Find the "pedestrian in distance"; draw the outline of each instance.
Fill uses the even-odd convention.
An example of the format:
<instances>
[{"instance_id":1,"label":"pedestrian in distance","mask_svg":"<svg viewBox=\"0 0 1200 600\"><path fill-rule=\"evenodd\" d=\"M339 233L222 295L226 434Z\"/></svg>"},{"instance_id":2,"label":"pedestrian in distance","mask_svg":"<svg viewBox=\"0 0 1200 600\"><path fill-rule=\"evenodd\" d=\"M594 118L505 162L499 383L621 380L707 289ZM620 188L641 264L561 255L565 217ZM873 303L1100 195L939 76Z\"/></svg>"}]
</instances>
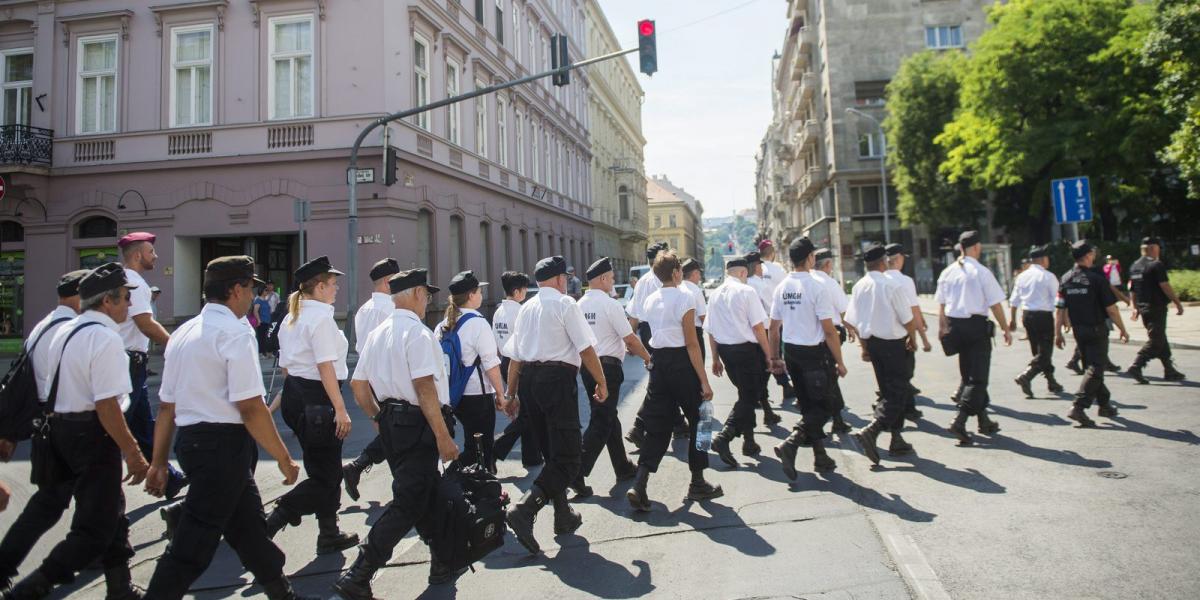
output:
<instances>
[{"instance_id":1,"label":"pedestrian in distance","mask_svg":"<svg viewBox=\"0 0 1200 600\"><path fill-rule=\"evenodd\" d=\"M1164 379L1168 381L1182 381L1186 376L1176 369L1172 361L1171 349L1166 334L1168 304L1174 304L1177 316L1183 315L1183 306L1170 283L1166 264L1161 259L1161 240L1153 235L1142 239L1141 249L1142 255L1130 268L1130 301L1135 307L1131 317L1135 321L1140 319L1147 331L1148 340L1139 351L1127 374L1140 384L1148 383L1142 372L1151 360L1159 359L1164 369Z\"/></svg>"},{"instance_id":2,"label":"pedestrian in distance","mask_svg":"<svg viewBox=\"0 0 1200 600\"><path fill-rule=\"evenodd\" d=\"M502 273L501 283L505 293L505 298L493 313L492 327L500 351L501 361L500 370L502 379L507 387L510 357L504 353L504 347L512 332L512 328L522 304L526 300L530 281L528 275L513 271ZM521 455L522 465L528 470L543 464L543 457L525 411L517 411L516 415L495 440L493 450L496 461L505 460L518 441L521 445Z\"/></svg>"},{"instance_id":3,"label":"pedestrian in distance","mask_svg":"<svg viewBox=\"0 0 1200 600\"><path fill-rule=\"evenodd\" d=\"M1028 337L1032 358L1026 370L1019 374L1015 381L1027 398L1034 398L1031 381L1040 374L1045 377L1049 392L1056 394L1062 392L1064 388L1055 380L1052 360L1055 333L1054 314L1059 288L1059 281L1049 270L1049 251L1047 246L1033 246L1028 253L1029 266L1016 280L1009 302L1011 308L1010 329L1015 328L1017 308L1023 309L1022 322Z\"/></svg>"}]
</instances>

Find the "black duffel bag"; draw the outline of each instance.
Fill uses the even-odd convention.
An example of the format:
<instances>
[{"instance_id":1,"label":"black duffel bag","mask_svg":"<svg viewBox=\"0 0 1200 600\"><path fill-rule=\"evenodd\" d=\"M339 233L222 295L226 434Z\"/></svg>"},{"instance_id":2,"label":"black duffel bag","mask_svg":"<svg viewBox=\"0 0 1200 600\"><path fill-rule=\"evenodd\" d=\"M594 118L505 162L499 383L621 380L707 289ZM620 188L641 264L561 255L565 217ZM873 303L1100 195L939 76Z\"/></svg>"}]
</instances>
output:
<instances>
[{"instance_id":1,"label":"black duffel bag","mask_svg":"<svg viewBox=\"0 0 1200 600\"><path fill-rule=\"evenodd\" d=\"M456 462L451 464L438 482L432 507L426 541L437 560L452 571L468 567L502 546L505 538L505 509L509 503L508 496L495 476L480 465L461 466Z\"/></svg>"}]
</instances>

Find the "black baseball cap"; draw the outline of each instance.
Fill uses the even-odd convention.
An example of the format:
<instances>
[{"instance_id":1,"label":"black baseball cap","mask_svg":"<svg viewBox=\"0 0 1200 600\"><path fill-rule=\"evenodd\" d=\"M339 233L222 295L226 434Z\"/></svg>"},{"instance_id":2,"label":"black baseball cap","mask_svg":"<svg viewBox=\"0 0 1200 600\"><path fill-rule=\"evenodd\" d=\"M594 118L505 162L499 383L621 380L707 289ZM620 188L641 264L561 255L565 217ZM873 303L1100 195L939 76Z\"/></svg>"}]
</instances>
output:
<instances>
[{"instance_id":1,"label":"black baseball cap","mask_svg":"<svg viewBox=\"0 0 1200 600\"><path fill-rule=\"evenodd\" d=\"M139 286L129 283L126 277L124 268L119 263L109 262L87 273L79 282L79 292L82 297L89 298L122 287L133 289Z\"/></svg>"},{"instance_id":2,"label":"black baseball cap","mask_svg":"<svg viewBox=\"0 0 1200 600\"><path fill-rule=\"evenodd\" d=\"M594 279L614 270L613 269L610 257L601 257L589 266L585 273L588 280Z\"/></svg>"},{"instance_id":3,"label":"black baseball cap","mask_svg":"<svg viewBox=\"0 0 1200 600\"><path fill-rule=\"evenodd\" d=\"M959 237L959 243L963 249L965 249L980 243L981 240L978 232L974 230L969 230L961 233Z\"/></svg>"},{"instance_id":4,"label":"black baseball cap","mask_svg":"<svg viewBox=\"0 0 1200 600\"><path fill-rule=\"evenodd\" d=\"M1155 236L1147 236L1142 239L1141 244L1144 245L1155 245L1160 246L1162 245L1160 237Z\"/></svg>"},{"instance_id":5,"label":"black baseball cap","mask_svg":"<svg viewBox=\"0 0 1200 600\"><path fill-rule=\"evenodd\" d=\"M389 277L400 272L400 267L397 260L392 258L385 258L375 263L370 271L369 276L371 281L377 281L381 279Z\"/></svg>"},{"instance_id":6,"label":"black baseball cap","mask_svg":"<svg viewBox=\"0 0 1200 600\"><path fill-rule=\"evenodd\" d=\"M726 269L734 268L739 267L744 268L748 268L748 263L744 257L737 257L729 260L726 264Z\"/></svg>"},{"instance_id":7,"label":"black baseball cap","mask_svg":"<svg viewBox=\"0 0 1200 600\"><path fill-rule=\"evenodd\" d=\"M1048 256L1049 250L1048 246L1044 245L1033 245L1028 252L1028 258L1031 260L1042 258Z\"/></svg>"},{"instance_id":8,"label":"black baseball cap","mask_svg":"<svg viewBox=\"0 0 1200 600\"><path fill-rule=\"evenodd\" d=\"M1094 249L1092 245L1086 240L1080 240L1071 245L1071 254L1074 259L1077 260L1084 257Z\"/></svg>"},{"instance_id":9,"label":"black baseball cap","mask_svg":"<svg viewBox=\"0 0 1200 600\"><path fill-rule=\"evenodd\" d=\"M885 251L887 256L890 257L898 255L902 255L907 257L910 256L902 244L896 243L892 243L885 246Z\"/></svg>"},{"instance_id":10,"label":"black baseball cap","mask_svg":"<svg viewBox=\"0 0 1200 600\"><path fill-rule=\"evenodd\" d=\"M885 257L886 255L886 250L884 246L877 243L873 243L862 254L864 262L869 263L877 261Z\"/></svg>"},{"instance_id":11,"label":"black baseball cap","mask_svg":"<svg viewBox=\"0 0 1200 600\"><path fill-rule=\"evenodd\" d=\"M693 258L688 258L684 260L681 266L682 271L685 276L694 271L701 270L702 266L700 263Z\"/></svg>"},{"instance_id":12,"label":"black baseball cap","mask_svg":"<svg viewBox=\"0 0 1200 600\"><path fill-rule=\"evenodd\" d=\"M430 294L435 294L440 291L440 287L428 285L428 270L424 268L415 268L393 275L388 281L391 294L397 294L418 286L424 286Z\"/></svg>"},{"instance_id":13,"label":"black baseball cap","mask_svg":"<svg viewBox=\"0 0 1200 600\"><path fill-rule=\"evenodd\" d=\"M295 279L298 285L308 281L313 278L326 273L331 273L339 276L345 273L333 268L327 256L320 256L311 260L300 267L294 273Z\"/></svg>"},{"instance_id":14,"label":"black baseball cap","mask_svg":"<svg viewBox=\"0 0 1200 600\"><path fill-rule=\"evenodd\" d=\"M668 245L664 242L659 242L648 247L646 254L648 262L653 262L660 251L668 249Z\"/></svg>"},{"instance_id":15,"label":"black baseball cap","mask_svg":"<svg viewBox=\"0 0 1200 600\"><path fill-rule=\"evenodd\" d=\"M472 271L468 270L459 273L452 278L448 286L449 293L453 295L463 294L471 292L481 287L489 285L487 282L480 282Z\"/></svg>"},{"instance_id":16,"label":"black baseball cap","mask_svg":"<svg viewBox=\"0 0 1200 600\"><path fill-rule=\"evenodd\" d=\"M90 271L86 269L82 269L69 272L61 276L57 286L57 293L60 298L68 298L80 294L80 282Z\"/></svg>"},{"instance_id":17,"label":"black baseball cap","mask_svg":"<svg viewBox=\"0 0 1200 600\"><path fill-rule=\"evenodd\" d=\"M265 285L265 282L256 276L254 270L255 263L252 257L245 255L237 255L215 258L207 264L204 275L205 283L243 280L250 279L256 284Z\"/></svg>"},{"instance_id":18,"label":"black baseball cap","mask_svg":"<svg viewBox=\"0 0 1200 600\"><path fill-rule=\"evenodd\" d=\"M744 259L748 268L753 264L762 262L761 255L758 251L752 251L744 255Z\"/></svg>"},{"instance_id":19,"label":"black baseball cap","mask_svg":"<svg viewBox=\"0 0 1200 600\"><path fill-rule=\"evenodd\" d=\"M807 259L816 249L811 240L806 236L795 239L791 242L788 249L789 257L793 263L798 263Z\"/></svg>"},{"instance_id":20,"label":"black baseball cap","mask_svg":"<svg viewBox=\"0 0 1200 600\"><path fill-rule=\"evenodd\" d=\"M816 256L816 260L820 261L821 260L832 259L834 256L832 252L829 248L818 248L815 252Z\"/></svg>"},{"instance_id":21,"label":"black baseball cap","mask_svg":"<svg viewBox=\"0 0 1200 600\"><path fill-rule=\"evenodd\" d=\"M536 265L535 272L535 277L538 282L546 281L554 277L565 274L567 265L565 259L561 256L552 256L541 259Z\"/></svg>"}]
</instances>

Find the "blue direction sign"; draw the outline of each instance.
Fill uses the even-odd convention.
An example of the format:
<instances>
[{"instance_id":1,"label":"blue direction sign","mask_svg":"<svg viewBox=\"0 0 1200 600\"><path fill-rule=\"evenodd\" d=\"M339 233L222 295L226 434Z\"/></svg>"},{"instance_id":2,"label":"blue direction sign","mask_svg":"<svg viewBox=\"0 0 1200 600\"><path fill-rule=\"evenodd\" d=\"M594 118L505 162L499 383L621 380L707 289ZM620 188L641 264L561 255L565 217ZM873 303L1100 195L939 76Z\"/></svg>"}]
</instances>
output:
<instances>
[{"instance_id":1,"label":"blue direction sign","mask_svg":"<svg viewBox=\"0 0 1200 600\"><path fill-rule=\"evenodd\" d=\"M1056 224L1065 224L1091 221L1093 213L1089 179L1085 175L1080 177L1052 180L1051 185L1051 192Z\"/></svg>"}]
</instances>

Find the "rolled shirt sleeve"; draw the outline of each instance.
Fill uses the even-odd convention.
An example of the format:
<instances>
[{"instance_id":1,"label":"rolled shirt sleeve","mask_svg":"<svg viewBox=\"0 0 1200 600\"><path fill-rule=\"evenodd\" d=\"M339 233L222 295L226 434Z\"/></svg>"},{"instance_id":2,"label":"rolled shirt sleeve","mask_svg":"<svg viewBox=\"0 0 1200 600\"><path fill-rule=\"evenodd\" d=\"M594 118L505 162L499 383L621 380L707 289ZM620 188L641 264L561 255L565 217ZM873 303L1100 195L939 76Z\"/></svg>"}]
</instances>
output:
<instances>
[{"instance_id":1,"label":"rolled shirt sleeve","mask_svg":"<svg viewBox=\"0 0 1200 600\"><path fill-rule=\"evenodd\" d=\"M93 353L91 363L91 371L92 401L96 402L110 398L126 395L132 392L132 384L129 375L129 365L127 356L120 338L106 335L96 337L100 342L99 347Z\"/></svg>"},{"instance_id":2,"label":"rolled shirt sleeve","mask_svg":"<svg viewBox=\"0 0 1200 600\"><path fill-rule=\"evenodd\" d=\"M406 334L404 343L406 359L408 363L410 375L413 380L423 377L436 375L439 371L440 367L439 363L445 355L441 352L439 344L435 340L432 332L427 330L410 331Z\"/></svg>"},{"instance_id":3,"label":"rolled shirt sleeve","mask_svg":"<svg viewBox=\"0 0 1200 600\"><path fill-rule=\"evenodd\" d=\"M254 335L248 330L228 337L221 346L221 355L226 359L228 402L233 403L266 395L258 360L257 345Z\"/></svg>"},{"instance_id":4,"label":"rolled shirt sleeve","mask_svg":"<svg viewBox=\"0 0 1200 600\"><path fill-rule=\"evenodd\" d=\"M747 308L747 315L749 318L749 325L752 329L756 325L764 323L768 317L760 297L758 293L752 289L743 292L744 298Z\"/></svg>"},{"instance_id":5,"label":"rolled shirt sleeve","mask_svg":"<svg viewBox=\"0 0 1200 600\"><path fill-rule=\"evenodd\" d=\"M818 320L832 319L838 314L829 293L822 285L814 299L814 309ZM777 304L779 303L777 297Z\"/></svg>"},{"instance_id":6,"label":"rolled shirt sleeve","mask_svg":"<svg viewBox=\"0 0 1200 600\"><path fill-rule=\"evenodd\" d=\"M1005 297L1003 290L992 272L985 267L979 267L980 277L985 304L989 307L997 305L1004 301Z\"/></svg>"},{"instance_id":7,"label":"rolled shirt sleeve","mask_svg":"<svg viewBox=\"0 0 1200 600\"><path fill-rule=\"evenodd\" d=\"M885 288L889 301L892 306L894 312L900 323L907 325L913 318L910 305L903 290L900 286L890 286Z\"/></svg>"},{"instance_id":8,"label":"rolled shirt sleeve","mask_svg":"<svg viewBox=\"0 0 1200 600\"><path fill-rule=\"evenodd\" d=\"M326 362L336 361L338 357L338 337L342 333L337 329L336 322L331 318L320 320L312 329L311 347L316 365Z\"/></svg>"},{"instance_id":9,"label":"rolled shirt sleeve","mask_svg":"<svg viewBox=\"0 0 1200 600\"><path fill-rule=\"evenodd\" d=\"M596 342L594 335L584 316L582 311L576 303L569 298L564 298L565 309L563 316L563 322L569 338L577 352L581 353L589 347L594 346Z\"/></svg>"}]
</instances>

